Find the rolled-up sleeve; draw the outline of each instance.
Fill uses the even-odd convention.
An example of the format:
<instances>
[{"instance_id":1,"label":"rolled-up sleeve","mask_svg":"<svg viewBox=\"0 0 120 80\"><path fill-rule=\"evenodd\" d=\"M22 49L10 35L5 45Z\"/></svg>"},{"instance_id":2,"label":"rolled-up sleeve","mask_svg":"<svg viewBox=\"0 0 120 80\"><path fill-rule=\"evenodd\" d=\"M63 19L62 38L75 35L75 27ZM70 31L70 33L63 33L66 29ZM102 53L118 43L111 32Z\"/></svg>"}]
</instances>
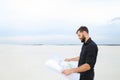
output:
<instances>
[{"instance_id":1,"label":"rolled-up sleeve","mask_svg":"<svg viewBox=\"0 0 120 80\"><path fill-rule=\"evenodd\" d=\"M86 60L85 59L86 63L88 63L89 64L91 68L93 68L95 64L96 60L97 52L96 54L96 49L94 45L91 45L87 46L87 49Z\"/></svg>"}]
</instances>

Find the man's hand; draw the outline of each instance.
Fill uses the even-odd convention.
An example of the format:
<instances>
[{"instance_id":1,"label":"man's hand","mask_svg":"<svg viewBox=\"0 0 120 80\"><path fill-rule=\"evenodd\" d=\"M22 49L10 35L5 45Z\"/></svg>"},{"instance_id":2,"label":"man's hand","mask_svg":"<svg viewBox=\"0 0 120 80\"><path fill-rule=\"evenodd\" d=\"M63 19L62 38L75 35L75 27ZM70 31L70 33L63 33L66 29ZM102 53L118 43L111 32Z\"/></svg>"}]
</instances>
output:
<instances>
[{"instance_id":1,"label":"man's hand","mask_svg":"<svg viewBox=\"0 0 120 80\"><path fill-rule=\"evenodd\" d=\"M70 62L72 60L70 58L66 58L64 61Z\"/></svg>"},{"instance_id":2,"label":"man's hand","mask_svg":"<svg viewBox=\"0 0 120 80\"><path fill-rule=\"evenodd\" d=\"M67 76L68 75L69 75L73 73L73 70L71 69L65 69L67 70L63 70L62 73Z\"/></svg>"}]
</instances>

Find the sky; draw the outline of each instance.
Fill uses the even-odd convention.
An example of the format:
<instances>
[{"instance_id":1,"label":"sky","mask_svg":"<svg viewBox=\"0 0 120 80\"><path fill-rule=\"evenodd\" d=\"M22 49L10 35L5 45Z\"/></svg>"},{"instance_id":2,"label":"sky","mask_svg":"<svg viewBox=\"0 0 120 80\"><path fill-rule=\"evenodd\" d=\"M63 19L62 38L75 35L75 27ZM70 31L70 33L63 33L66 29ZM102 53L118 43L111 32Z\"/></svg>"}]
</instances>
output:
<instances>
[{"instance_id":1,"label":"sky","mask_svg":"<svg viewBox=\"0 0 120 80\"><path fill-rule=\"evenodd\" d=\"M101 1L93 0L0 0L0 44L50 44L79 44L81 43L76 34L76 31L79 27L83 25L88 27L90 33L90 37L98 44L120 44L120 17L120 1L118 0L99 0Z\"/></svg>"}]
</instances>

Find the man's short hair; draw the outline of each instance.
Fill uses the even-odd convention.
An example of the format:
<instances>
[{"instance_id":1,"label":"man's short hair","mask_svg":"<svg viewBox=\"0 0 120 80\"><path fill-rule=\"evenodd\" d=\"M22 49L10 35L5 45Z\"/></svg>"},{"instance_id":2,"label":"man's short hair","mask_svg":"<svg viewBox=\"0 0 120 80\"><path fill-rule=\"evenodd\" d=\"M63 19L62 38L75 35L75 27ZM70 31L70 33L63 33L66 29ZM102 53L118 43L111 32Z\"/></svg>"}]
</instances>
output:
<instances>
[{"instance_id":1,"label":"man's short hair","mask_svg":"<svg viewBox=\"0 0 120 80\"><path fill-rule=\"evenodd\" d=\"M81 26L76 32L77 35L78 31L82 32L85 31L88 33L89 33L88 28L85 26Z\"/></svg>"}]
</instances>

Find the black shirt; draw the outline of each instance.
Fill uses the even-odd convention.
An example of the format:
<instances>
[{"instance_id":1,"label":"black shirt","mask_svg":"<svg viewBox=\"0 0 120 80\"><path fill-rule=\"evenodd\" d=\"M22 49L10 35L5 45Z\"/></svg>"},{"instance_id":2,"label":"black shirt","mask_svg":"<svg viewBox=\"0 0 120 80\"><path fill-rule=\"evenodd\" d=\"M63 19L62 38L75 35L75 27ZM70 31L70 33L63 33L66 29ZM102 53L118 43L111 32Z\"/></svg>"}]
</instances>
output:
<instances>
[{"instance_id":1,"label":"black shirt","mask_svg":"<svg viewBox=\"0 0 120 80\"><path fill-rule=\"evenodd\" d=\"M90 65L91 69L85 72L81 72L80 75L80 80L93 80L94 76L94 66L96 62L98 50L98 48L95 42L92 41L91 38L89 38L86 43L83 44L82 49L80 55L80 59L78 63L78 67L86 63L88 63Z\"/></svg>"}]
</instances>

